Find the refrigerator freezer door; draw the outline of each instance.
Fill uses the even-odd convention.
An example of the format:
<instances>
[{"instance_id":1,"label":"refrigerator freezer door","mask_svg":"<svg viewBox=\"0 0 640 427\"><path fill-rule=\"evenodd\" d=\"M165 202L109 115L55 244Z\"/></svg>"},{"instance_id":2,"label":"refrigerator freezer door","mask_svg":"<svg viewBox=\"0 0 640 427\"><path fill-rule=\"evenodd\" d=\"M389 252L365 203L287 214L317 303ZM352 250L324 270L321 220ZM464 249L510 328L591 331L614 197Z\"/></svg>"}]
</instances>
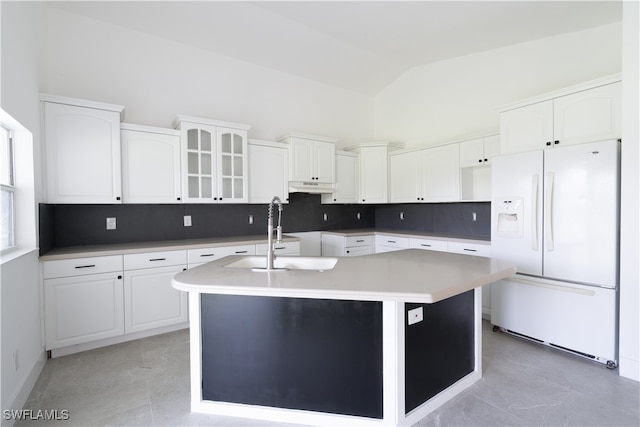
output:
<instances>
[{"instance_id":1,"label":"refrigerator freezer door","mask_svg":"<svg viewBox=\"0 0 640 427\"><path fill-rule=\"evenodd\" d=\"M509 330L550 344L597 357L602 362L617 360L616 353L616 290L589 286L584 286L517 275L513 278L507 279L492 283L491 323Z\"/></svg>"},{"instance_id":2,"label":"refrigerator freezer door","mask_svg":"<svg viewBox=\"0 0 640 427\"><path fill-rule=\"evenodd\" d=\"M496 157L492 161L492 217L491 221L492 245L492 256L515 264L519 273L542 276L542 202L541 198L543 166L543 155L541 151L536 151Z\"/></svg>"},{"instance_id":3,"label":"refrigerator freezer door","mask_svg":"<svg viewBox=\"0 0 640 427\"><path fill-rule=\"evenodd\" d=\"M544 239L543 272L544 277L568 281L592 284L614 288L617 283L618 213L618 141L606 141L546 150L544 156L545 179L544 186Z\"/></svg>"}]
</instances>

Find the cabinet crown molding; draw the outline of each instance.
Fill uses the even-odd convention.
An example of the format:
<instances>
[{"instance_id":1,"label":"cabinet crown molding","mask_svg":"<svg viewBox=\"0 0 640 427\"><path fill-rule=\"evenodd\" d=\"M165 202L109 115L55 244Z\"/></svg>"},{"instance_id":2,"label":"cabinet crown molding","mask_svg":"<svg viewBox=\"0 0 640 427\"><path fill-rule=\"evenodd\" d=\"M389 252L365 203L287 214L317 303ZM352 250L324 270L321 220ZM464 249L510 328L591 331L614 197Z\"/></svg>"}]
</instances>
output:
<instances>
[{"instance_id":1,"label":"cabinet crown molding","mask_svg":"<svg viewBox=\"0 0 640 427\"><path fill-rule=\"evenodd\" d=\"M177 115L177 116L173 123L174 128L179 129L181 122L187 122L208 125L212 126L229 128L248 131L251 127L251 125L243 124L212 119L185 115Z\"/></svg>"},{"instance_id":2,"label":"cabinet crown molding","mask_svg":"<svg viewBox=\"0 0 640 427\"><path fill-rule=\"evenodd\" d=\"M522 107L544 101L597 87L619 82L623 79L621 73L617 73L596 79L566 87L553 91L527 98L501 106L497 110L498 113Z\"/></svg>"},{"instance_id":3,"label":"cabinet crown molding","mask_svg":"<svg viewBox=\"0 0 640 427\"><path fill-rule=\"evenodd\" d=\"M40 93L40 101L45 102L76 106L89 108L110 111L116 112L120 114L120 121L124 120L124 111L125 107L121 105L112 104L95 101L81 99L49 94Z\"/></svg>"},{"instance_id":4,"label":"cabinet crown molding","mask_svg":"<svg viewBox=\"0 0 640 427\"><path fill-rule=\"evenodd\" d=\"M181 136L181 132L175 129L165 128L127 123L122 122L120 125L121 130L126 130L152 133Z\"/></svg>"},{"instance_id":5,"label":"cabinet crown molding","mask_svg":"<svg viewBox=\"0 0 640 427\"><path fill-rule=\"evenodd\" d=\"M405 147L404 143L400 142L376 141L366 142L344 148L345 151L357 151L363 148L380 147L386 147L390 150L394 150L401 149Z\"/></svg>"},{"instance_id":6,"label":"cabinet crown molding","mask_svg":"<svg viewBox=\"0 0 640 427\"><path fill-rule=\"evenodd\" d=\"M289 142L289 139L292 138L306 139L315 141L319 141L333 143L337 143L339 139L303 133L292 132L277 138L277 142Z\"/></svg>"}]
</instances>

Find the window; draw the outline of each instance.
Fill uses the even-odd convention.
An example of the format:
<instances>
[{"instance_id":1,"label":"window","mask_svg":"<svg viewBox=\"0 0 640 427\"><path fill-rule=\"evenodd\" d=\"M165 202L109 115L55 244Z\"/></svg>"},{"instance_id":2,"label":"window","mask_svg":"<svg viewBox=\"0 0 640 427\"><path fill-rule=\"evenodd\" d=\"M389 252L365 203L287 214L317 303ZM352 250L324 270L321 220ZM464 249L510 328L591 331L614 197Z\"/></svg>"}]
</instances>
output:
<instances>
[{"instance_id":1,"label":"window","mask_svg":"<svg viewBox=\"0 0 640 427\"><path fill-rule=\"evenodd\" d=\"M14 197L15 192L14 167L14 151L12 135L10 129L0 124L0 190L1 196L0 200L1 220L1 242L0 249L3 251L15 246L15 225L14 220L15 216Z\"/></svg>"}]
</instances>

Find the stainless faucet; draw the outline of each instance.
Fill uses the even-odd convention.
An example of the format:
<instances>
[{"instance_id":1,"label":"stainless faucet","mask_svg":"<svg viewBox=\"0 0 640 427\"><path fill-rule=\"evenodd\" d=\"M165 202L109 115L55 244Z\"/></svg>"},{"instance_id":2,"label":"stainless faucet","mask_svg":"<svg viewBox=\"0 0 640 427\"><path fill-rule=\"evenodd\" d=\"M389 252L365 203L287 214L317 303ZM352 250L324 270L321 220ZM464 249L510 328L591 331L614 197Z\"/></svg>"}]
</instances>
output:
<instances>
[{"instance_id":1,"label":"stainless faucet","mask_svg":"<svg viewBox=\"0 0 640 427\"><path fill-rule=\"evenodd\" d=\"M268 238L267 259L267 263L266 270L274 270L274 265L273 267L275 256L274 250L273 233L273 212L274 204L278 204L278 224L276 230L277 235L276 238L276 243L280 243L282 239L281 214L283 209L281 200L278 196L274 196L272 200L269 205L268 212Z\"/></svg>"}]
</instances>

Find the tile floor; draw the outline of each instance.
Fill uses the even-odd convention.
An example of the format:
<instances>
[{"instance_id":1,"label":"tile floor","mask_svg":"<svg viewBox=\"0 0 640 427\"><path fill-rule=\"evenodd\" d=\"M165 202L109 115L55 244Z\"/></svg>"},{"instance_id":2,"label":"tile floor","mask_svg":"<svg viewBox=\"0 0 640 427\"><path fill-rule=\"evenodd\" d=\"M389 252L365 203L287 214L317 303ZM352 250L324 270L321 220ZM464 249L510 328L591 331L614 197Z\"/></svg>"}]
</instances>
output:
<instances>
[{"instance_id":1,"label":"tile floor","mask_svg":"<svg viewBox=\"0 0 640 427\"><path fill-rule=\"evenodd\" d=\"M597 363L500 333L492 332L489 323L484 321L483 379L415 425L422 426L640 426L640 384L618 376L618 372L609 370ZM19 421L16 426L32 425L95 426L117 425L146 426L268 426L274 423L190 413L188 331L184 330L68 356L48 360L26 405L25 409L68 409L70 420L53 422Z\"/></svg>"}]
</instances>

